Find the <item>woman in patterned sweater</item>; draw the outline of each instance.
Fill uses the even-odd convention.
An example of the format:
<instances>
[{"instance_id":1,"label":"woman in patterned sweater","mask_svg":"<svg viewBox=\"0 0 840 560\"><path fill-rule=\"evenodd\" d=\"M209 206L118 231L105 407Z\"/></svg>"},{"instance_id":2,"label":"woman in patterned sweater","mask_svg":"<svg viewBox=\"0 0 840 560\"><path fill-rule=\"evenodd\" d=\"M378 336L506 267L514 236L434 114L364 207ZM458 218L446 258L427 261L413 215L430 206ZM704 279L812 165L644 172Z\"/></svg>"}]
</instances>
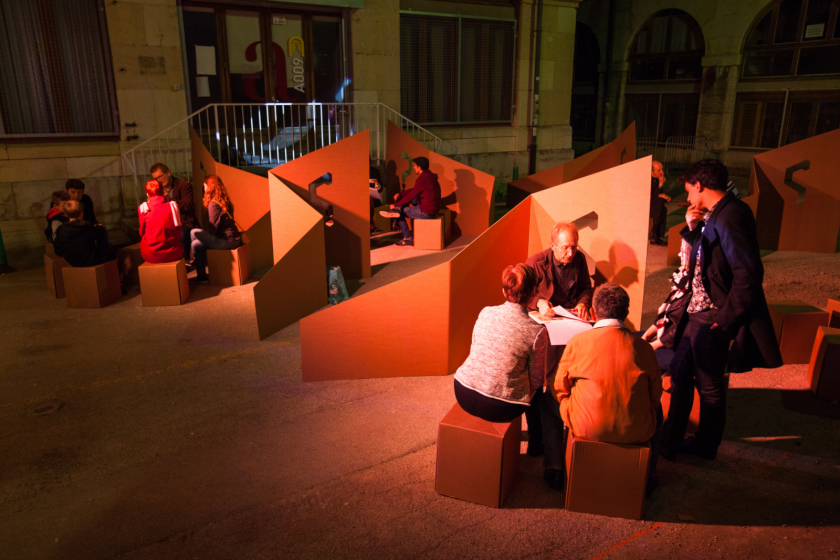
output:
<instances>
[{"instance_id":1,"label":"woman in patterned sweater","mask_svg":"<svg viewBox=\"0 0 840 560\"><path fill-rule=\"evenodd\" d=\"M491 422L509 422L524 413L527 419L529 428L529 455L540 455L542 448L541 426L537 399L543 392L531 389L530 366L534 361L534 344L543 327L528 316L526 305L535 292L537 280L534 269L524 263L507 267L502 275L503 293L507 301L499 306L487 307L482 310L474 327L470 355L454 376L455 395L460 406L470 414Z\"/></svg>"}]
</instances>

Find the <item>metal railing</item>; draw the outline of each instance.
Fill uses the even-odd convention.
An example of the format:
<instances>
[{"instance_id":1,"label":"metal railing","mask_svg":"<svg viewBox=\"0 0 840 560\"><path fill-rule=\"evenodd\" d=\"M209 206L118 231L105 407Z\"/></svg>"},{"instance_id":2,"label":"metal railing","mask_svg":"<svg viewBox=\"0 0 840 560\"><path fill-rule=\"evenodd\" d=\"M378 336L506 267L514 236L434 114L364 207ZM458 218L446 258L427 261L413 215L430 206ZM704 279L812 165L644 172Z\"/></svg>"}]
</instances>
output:
<instances>
[{"instance_id":1,"label":"metal railing","mask_svg":"<svg viewBox=\"0 0 840 560\"><path fill-rule=\"evenodd\" d=\"M211 104L195 112L151 138L126 151L122 155L127 167L134 176L134 201L127 200L125 204L142 203L140 182L154 163L161 162L166 164L173 175L188 180L192 179L192 161L190 128L194 129L216 161L230 166L253 171L263 168L273 168L365 130L370 130L370 158L379 163L385 156L387 122L392 122L429 149L438 151L442 142L440 138L381 103L268 103L264 104Z\"/></svg>"},{"instance_id":2,"label":"metal railing","mask_svg":"<svg viewBox=\"0 0 840 560\"><path fill-rule=\"evenodd\" d=\"M683 168L704 158L706 154L707 142L706 136L677 136L667 138L665 142L657 142L654 137L641 137L636 140L637 159L652 155L654 160L660 161L665 169L678 168Z\"/></svg>"}]
</instances>

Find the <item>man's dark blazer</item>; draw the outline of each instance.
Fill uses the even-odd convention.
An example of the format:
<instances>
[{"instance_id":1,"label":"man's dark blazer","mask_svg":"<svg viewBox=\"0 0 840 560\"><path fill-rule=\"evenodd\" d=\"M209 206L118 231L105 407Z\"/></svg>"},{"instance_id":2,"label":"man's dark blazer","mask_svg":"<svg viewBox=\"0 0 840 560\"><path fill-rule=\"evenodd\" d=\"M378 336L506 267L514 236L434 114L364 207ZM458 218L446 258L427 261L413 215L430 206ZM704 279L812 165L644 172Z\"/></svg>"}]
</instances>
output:
<instances>
[{"instance_id":1,"label":"man's dark blazer","mask_svg":"<svg viewBox=\"0 0 840 560\"><path fill-rule=\"evenodd\" d=\"M716 205L704 229L702 221L692 232L687 226L680 232L682 237L693 246L689 266L689 283L693 280L696 264L698 244L702 244L702 279L704 288L717 310L714 320L734 342L729 353L729 369L733 372L744 372L756 368L775 368L783 364L763 289L764 271L757 240L755 219L749 206L728 193Z\"/></svg>"},{"instance_id":2,"label":"man's dark blazer","mask_svg":"<svg viewBox=\"0 0 840 560\"><path fill-rule=\"evenodd\" d=\"M528 303L528 309L536 310L539 299L550 300L554 292L552 265L553 267L552 248L547 249L530 256L525 262L535 270L537 281L537 291L535 295ZM592 290L592 283L585 257L581 251L577 251L570 264L575 269L576 278L573 284L569 286L566 295L574 303L572 307L582 302L591 308Z\"/></svg>"},{"instance_id":3,"label":"man's dark blazer","mask_svg":"<svg viewBox=\"0 0 840 560\"><path fill-rule=\"evenodd\" d=\"M195 202L193 196L193 188L191 182L171 176L172 188L169 194L169 200L174 201L178 204L181 218L182 227L192 229L198 227L195 211Z\"/></svg>"}]
</instances>

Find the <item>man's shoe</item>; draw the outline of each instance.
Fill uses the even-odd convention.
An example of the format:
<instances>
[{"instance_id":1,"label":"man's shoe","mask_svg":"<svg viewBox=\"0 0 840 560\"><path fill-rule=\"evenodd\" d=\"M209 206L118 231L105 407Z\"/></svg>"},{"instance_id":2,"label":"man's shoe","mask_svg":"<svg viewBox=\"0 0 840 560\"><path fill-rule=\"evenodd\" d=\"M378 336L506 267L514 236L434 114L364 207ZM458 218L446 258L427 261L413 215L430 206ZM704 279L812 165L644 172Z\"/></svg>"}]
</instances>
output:
<instances>
[{"instance_id":1,"label":"man's shoe","mask_svg":"<svg viewBox=\"0 0 840 560\"><path fill-rule=\"evenodd\" d=\"M658 238L657 243L658 245L663 246L667 246L668 244L665 240L659 239Z\"/></svg>"},{"instance_id":2,"label":"man's shoe","mask_svg":"<svg viewBox=\"0 0 840 560\"><path fill-rule=\"evenodd\" d=\"M563 469L545 468L543 478L551 489L561 493L565 492L565 473Z\"/></svg>"},{"instance_id":3,"label":"man's shoe","mask_svg":"<svg viewBox=\"0 0 840 560\"><path fill-rule=\"evenodd\" d=\"M201 277L195 276L197 277L189 278L188 280L189 282L194 283L206 284L209 283L209 277Z\"/></svg>"},{"instance_id":4,"label":"man's shoe","mask_svg":"<svg viewBox=\"0 0 840 560\"><path fill-rule=\"evenodd\" d=\"M697 456L703 459L710 460L715 460L717 449L710 450L700 444L696 437L692 436L688 436L684 440L681 447L681 453Z\"/></svg>"},{"instance_id":5,"label":"man's shoe","mask_svg":"<svg viewBox=\"0 0 840 560\"><path fill-rule=\"evenodd\" d=\"M676 461L677 457L677 453L672 449L664 445L660 445L659 452L660 456L661 456L667 460L672 462Z\"/></svg>"},{"instance_id":6,"label":"man's shoe","mask_svg":"<svg viewBox=\"0 0 840 560\"><path fill-rule=\"evenodd\" d=\"M413 238L407 238L409 239L404 239L396 243L395 245L400 246L413 246Z\"/></svg>"},{"instance_id":7,"label":"man's shoe","mask_svg":"<svg viewBox=\"0 0 840 560\"><path fill-rule=\"evenodd\" d=\"M400 218L401 215L399 210L395 209L391 209L389 210L384 210L380 211L380 215L387 218Z\"/></svg>"},{"instance_id":8,"label":"man's shoe","mask_svg":"<svg viewBox=\"0 0 840 560\"><path fill-rule=\"evenodd\" d=\"M534 441L534 442L529 441L527 448L527 455L533 457L541 457L544 453L544 447L543 443Z\"/></svg>"}]
</instances>

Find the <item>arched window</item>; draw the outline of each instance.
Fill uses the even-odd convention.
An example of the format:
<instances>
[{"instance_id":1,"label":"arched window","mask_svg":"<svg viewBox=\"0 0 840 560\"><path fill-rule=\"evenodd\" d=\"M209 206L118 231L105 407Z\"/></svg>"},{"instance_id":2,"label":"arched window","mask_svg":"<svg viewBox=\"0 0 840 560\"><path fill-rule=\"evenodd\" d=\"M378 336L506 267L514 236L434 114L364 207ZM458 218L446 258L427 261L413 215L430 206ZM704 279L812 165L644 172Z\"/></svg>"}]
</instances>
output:
<instances>
[{"instance_id":1,"label":"arched window","mask_svg":"<svg viewBox=\"0 0 840 560\"><path fill-rule=\"evenodd\" d=\"M585 24L578 22L576 26L575 37L575 47L573 63L573 78L570 122L572 129L573 141L594 141L596 132L597 104L599 75L597 70L601 60L598 42L594 32Z\"/></svg>"},{"instance_id":2,"label":"arched window","mask_svg":"<svg viewBox=\"0 0 840 560\"><path fill-rule=\"evenodd\" d=\"M831 74L840 74L840 26L838 22L838 2L834 0L776 0L767 7L747 36L744 52L744 60L742 78L747 79L758 79L770 77L811 76Z\"/></svg>"},{"instance_id":3,"label":"arched window","mask_svg":"<svg viewBox=\"0 0 840 560\"><path fill-rule=\"evenodd\" d=\"M705 44L700 26L690 15L680 10L671 9L658 12L649 19L637 35L631 49L629 81L700 81L702 75L701 60L705 52Z\"/></svg>"}]
</instances>

